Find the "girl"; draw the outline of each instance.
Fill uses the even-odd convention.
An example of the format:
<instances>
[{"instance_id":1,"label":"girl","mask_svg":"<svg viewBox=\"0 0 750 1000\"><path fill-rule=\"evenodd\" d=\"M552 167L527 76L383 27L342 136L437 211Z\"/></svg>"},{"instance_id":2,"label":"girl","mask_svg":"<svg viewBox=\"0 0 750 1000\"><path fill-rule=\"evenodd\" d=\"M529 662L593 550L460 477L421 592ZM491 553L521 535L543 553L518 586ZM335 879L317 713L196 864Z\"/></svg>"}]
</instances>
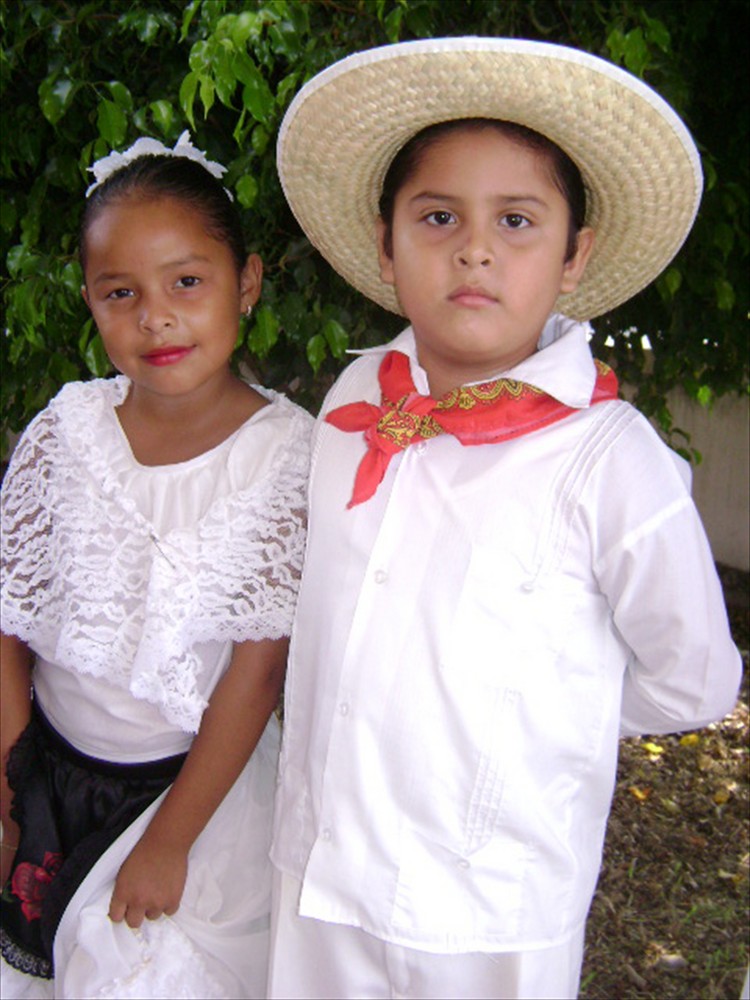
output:
<instances>
[{"instance_id":1,"label":"girl","mask_svg":"<svg viewBox=\"0 0 750 1000\"><path fill-rule=\"evenodd\" d=\"M314 435L308 547L292 642L272 860L277 870L269 997L571 998L577 994L586 914L595 886L616 766L618 733L674 731L704 725L732 708L740 672L709 547L688 492L686 465L663 446L645 419L617 397L615 375L590 357L585 319L615 307L657 276L686 237L698 204L701 182L697 152L682 123L656 94L621 70L584 53L523 40L457 38L406 43L353 55L307 83L285 115L278 146L280 176L296 216L319 250L357 289L408 319L410 326L389 345L364 351L331 389Z\"/></svg>"},{"instance_id":2,"label":"girl","mask_svg":"<svg viewBox=\"0 0 750 1000\"><path fill-rule=\"evenodd\" d=\"M119 377L67 385L28 428L14 454L3 490L2 673L2 758L12 796L3 788L2 996L22 995L89 996L228 997L262 996L264 988L270 884L267 857L278 735L275 716L303 551L309 417L283 397L240 381L229 368L242 312L249 314L260 293L262 265L257 255L246 256L237 214L218 178L224 171L193 148L184 133L173 151L146 138L96 164L81 229L82 292Z\"/></svg>"}]
</instances>

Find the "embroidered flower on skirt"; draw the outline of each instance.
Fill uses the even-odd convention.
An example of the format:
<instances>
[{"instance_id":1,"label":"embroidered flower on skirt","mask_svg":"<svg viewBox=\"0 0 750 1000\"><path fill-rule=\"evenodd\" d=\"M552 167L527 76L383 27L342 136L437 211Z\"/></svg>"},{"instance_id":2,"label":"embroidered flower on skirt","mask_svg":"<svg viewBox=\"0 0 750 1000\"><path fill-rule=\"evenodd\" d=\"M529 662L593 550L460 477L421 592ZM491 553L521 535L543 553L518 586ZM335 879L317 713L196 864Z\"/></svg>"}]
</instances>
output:
<instances>
[{"instance_id":1,"label":"embroidered flower on skirt","mask_svg":"<svg viewBox=\"0 0 750 1000\"><path fill-rule=\"evenodd\" d=\"M25 862L18 865L13 874L11 885L11 890L22 902L22 912L28 921L40 919L42 911L42 903L47 893L48 887L59 870L63 862L63 854L55 852L45 852L42 865L35 865L29 862Z\"/></svg>"}]
</instances>

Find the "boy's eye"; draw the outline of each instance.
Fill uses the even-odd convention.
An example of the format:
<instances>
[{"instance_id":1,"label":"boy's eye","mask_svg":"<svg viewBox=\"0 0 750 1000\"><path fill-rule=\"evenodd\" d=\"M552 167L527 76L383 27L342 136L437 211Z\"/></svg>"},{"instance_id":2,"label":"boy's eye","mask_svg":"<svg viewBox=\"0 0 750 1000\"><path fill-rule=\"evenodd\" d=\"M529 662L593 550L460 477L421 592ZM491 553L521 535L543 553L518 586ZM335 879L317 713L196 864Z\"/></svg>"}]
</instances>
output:
<instances>
[{"instance_id":1,"label":"boy's eye","mask_svg":"<svg viewBox=\"0 0 750 1000\"><path fill-rule=\"evenodd\" d=\"M191 288L195 287L199 284L201 279L195 276L188 275L180 278L176 283L177 287L187 288Z\"/></svg>"},{"instance_id":2,"label":"boy's eye","mask_svg":"<svg viewBox=\"0 0 750 1000\"><path fill-rule=\"evenodd\" d=\"M501 224L507 228L512 229L520 229L531 225L528 219L522 215L515 213L510 213L502 217Z\"/></svg>"},{"instance_id":3,"label":"boy's eye","mask_svg":"<svg viewBox=\"0 0 750 1000\"><path fill-rule=\"evenodd\" d=\"M455 216L450 212L446 210L436 210L425 216L425 221L432 225L439 226L445 226L455 222Z\"/></svg>"},{"instance_id":4,"label":"boy's eye","mask_svg":"<svg viewBox=\"0 0 750 1000\"><path fill-rule=\"evenodd\" d=\"M108 293L106 297L110 299L116 299L114 300L122 299L128 297L132 294L132 290L125 288L117 288Z\"/></svg>"}]
</instances>

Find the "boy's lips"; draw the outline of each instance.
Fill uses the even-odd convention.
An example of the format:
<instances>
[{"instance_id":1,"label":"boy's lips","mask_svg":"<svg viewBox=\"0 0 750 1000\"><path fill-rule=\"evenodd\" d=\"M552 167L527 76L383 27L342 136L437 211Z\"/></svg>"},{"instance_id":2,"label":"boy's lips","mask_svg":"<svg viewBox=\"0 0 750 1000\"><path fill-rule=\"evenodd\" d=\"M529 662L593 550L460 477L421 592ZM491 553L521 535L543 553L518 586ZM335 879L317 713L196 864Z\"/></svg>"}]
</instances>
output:
<instances>
[{"instance_id":1,"label":"boy's lips","mask_svg":"<svg viewBox=\"0 0 750 1000\"><path fill-rule=\"evenodd\" d=\"M150 364L160 366L168 365L176 363L181 360L191 352L193 348L189 346L185 346L168 345L153 350L142 355L143 360Z\"/></svg>"},{"instance_id":2,"label":"boy's lips","mask_svg":"<svg viewBox=\"0 0 750 1000\"><path fill-rule=\"evenodd\" d=\"M448 296L449 300L463 306L476 308L493 304L497 302L497 297L483 287L474 285L463 285L456 289Z\"/></svg>"}]
</instances>

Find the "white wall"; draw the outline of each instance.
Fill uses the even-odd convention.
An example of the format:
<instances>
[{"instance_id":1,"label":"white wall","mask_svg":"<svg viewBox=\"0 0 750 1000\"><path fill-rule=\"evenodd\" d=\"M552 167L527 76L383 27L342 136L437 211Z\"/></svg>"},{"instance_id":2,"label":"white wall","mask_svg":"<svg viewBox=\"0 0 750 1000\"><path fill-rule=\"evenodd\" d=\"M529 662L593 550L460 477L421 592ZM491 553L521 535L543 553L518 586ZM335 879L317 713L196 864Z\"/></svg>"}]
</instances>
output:
<instances>
[{"instance_id":1,"label":"white wall","mask_svg":"<svg viewBox=\"0 0 750 1000\"><path fill-rule=\"evenodd\" d=\"M722 397L709 409L704 408L680 391L674 391L668 396L675 426L691 434L691 445L701 452L703 461L693 467L693 496L700 512L711 544L715 560L744 571L750 570L750 398L733 395Z\"/></svg>"}]
</instances>

